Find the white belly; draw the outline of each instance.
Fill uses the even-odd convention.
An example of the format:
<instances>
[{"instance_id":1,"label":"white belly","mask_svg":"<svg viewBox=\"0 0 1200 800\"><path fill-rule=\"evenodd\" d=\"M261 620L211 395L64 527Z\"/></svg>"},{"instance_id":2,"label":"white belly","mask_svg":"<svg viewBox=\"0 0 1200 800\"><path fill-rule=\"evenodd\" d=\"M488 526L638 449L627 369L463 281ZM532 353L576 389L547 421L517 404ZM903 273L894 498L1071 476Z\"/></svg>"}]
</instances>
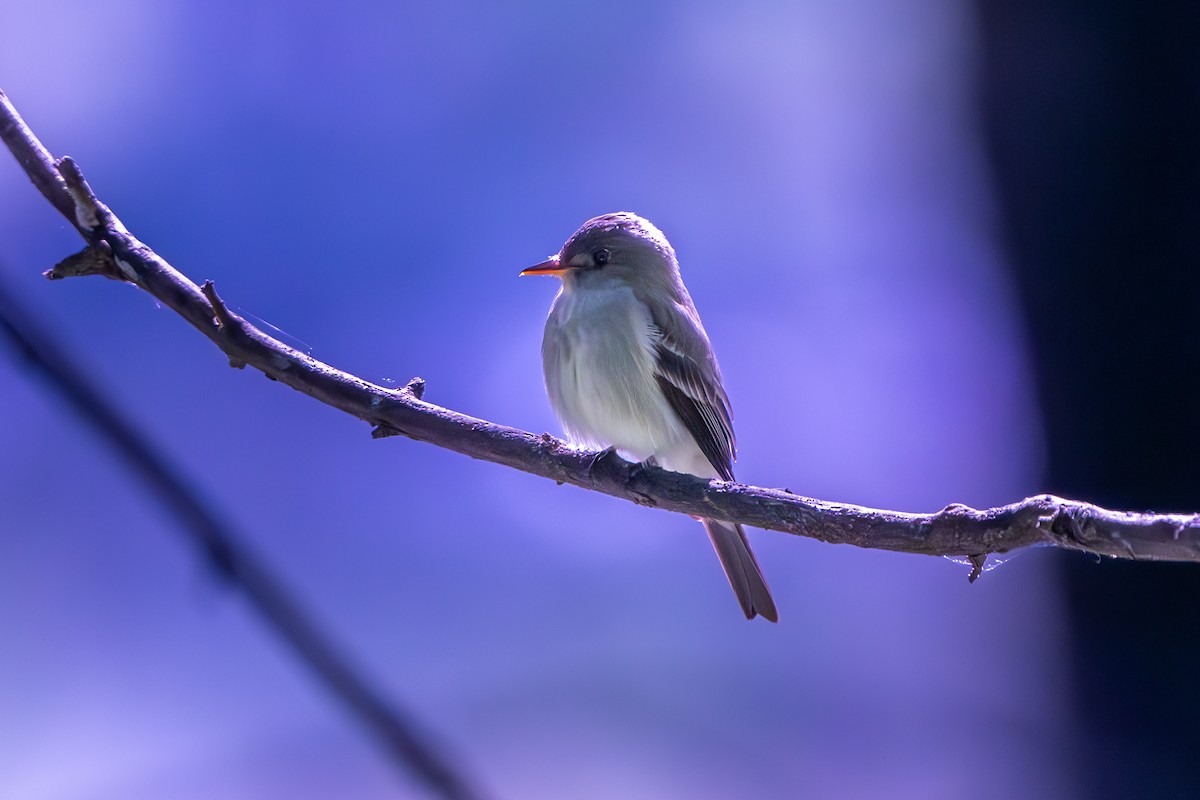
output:
<instances>
[{"instance_id":1,"label":"white belly","mask_svg":"<svg viewBox=\"0 0 1200 800\"><path fill-rule=\"evenodd\" d=\"M614 446L639 460L674 453L692 440L668 404L654 376L654 351L653 330L648 311L626 287L575 293L559 292L547 321L543 349L546 388L553 408L569 437L581 444L599 447Z\"/></svg>"}]
</instances>

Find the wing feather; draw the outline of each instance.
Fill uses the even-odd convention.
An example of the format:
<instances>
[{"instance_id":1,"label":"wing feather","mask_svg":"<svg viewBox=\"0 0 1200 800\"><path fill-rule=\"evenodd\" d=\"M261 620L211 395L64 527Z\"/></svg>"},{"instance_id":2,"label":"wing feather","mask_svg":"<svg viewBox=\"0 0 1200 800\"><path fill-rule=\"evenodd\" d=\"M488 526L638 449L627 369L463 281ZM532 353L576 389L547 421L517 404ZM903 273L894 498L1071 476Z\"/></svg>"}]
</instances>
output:
<instances>
[{"instance_id":1,"label":"wing feather","mask_svg":"<svg viewBox=\"0 0 1200 800\"><path fill-rule=\"evenodd\" d=\"M719 369L701 327L675 334L655 318L653 324L656 381L672 409L690 433L704 455L724 480L733 480L732 464L737 454L729 401L721 383Z\"/></svg>"}]
</instances>

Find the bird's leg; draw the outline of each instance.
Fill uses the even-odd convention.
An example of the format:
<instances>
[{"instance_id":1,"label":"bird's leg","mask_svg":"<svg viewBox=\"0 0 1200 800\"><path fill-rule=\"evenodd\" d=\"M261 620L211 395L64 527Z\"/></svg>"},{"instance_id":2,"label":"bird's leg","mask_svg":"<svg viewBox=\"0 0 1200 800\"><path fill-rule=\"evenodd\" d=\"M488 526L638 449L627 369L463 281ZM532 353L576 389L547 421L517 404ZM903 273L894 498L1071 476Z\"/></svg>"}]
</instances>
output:
<instances>
[{"instance_id":1,"label":"bird's leg","mask_svg":"<svg viewBox=\"0 0 1200 800\"><path fill-rule=\"evenodd\" d=\"M634 463L630 473L630 479L633 480L639 477L648 468L657 468L659 465L655 456L651 455L642 461Z\"/></svg>"},{"instance_id":2,"label":"bird's leg","mask_svg":"<svg viewBox=\"0 0 1200 800\"><path fill-rule=\"evenodd\" d=\"M625 482L625 487L629 490L635 501L642 505L651 506L657 505L653 498L630 488L643 474L647 469L659 467L658 462L653 455L641 461L633 463L629 471L628 476Z\"/></svg>"},{"instance_id":3,"label":"bird's leg","mask_svg":"<svg viewBox=\"0 0 1200 800\"><path fill-rule=\"evenodd\" d=\"M616 455L616 446L611 446L592 455L589 461L588 474L590 479L594 471L599 463L605 459Z\"/></svg>"},{"instance_id":4,"label":"bird's leg","mask_svg":"<svg viewBox=\"0 0 1200 800\"><path fill-rule=\"evenodd\" d=\"M638 479L647 468L658 467L656 459L652 456L642 461L632 463L624 481L624 485L631 495L632 499L642 505L653 506L657 503L652 498L629 488ZM594 454L589 460L588 475L594 482L594 470L607 458L621 458L615 446L611 446Z\"/></svg>"}]
</instances>

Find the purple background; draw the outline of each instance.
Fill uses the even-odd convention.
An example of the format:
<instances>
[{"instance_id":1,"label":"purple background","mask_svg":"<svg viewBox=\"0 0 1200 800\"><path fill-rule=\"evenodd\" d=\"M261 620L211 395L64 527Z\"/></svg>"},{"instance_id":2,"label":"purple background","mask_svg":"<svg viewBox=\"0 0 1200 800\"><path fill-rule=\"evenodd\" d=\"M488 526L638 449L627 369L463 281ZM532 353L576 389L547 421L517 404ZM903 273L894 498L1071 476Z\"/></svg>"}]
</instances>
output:
<instances>
[{"instance_id":1,"label":"purple background","mask_svg":"<svg viewBox=\"0 0 1200 800\"><path fill-rule=\"evenodd\" d=\"M670 237L720 358L737 419L740 480L833 500L927 512L954 501L987 507L1071 482L1047 476L1047 419L1001 192L1009 179L988 135L984 48L1003 19L948 0L721 5L713 3L429 4L320 11L264 2L171 4L118 0L85 13L70 2L10 3L0 27L0 84L52 153L75 156L95 190L136 234L194 280L213 279L228 303L284 329L317 357L383 384L426 378L426 400L535 432L559 430L542 391L538 347L554 281L516 278L593 214L633 209ZM1035 550L967 585L967 569L950 561L836 547L768 531L751 536L782 613L780 626L744 622L699 525L399 438L373 442L365 425L253 373L233 371L213 345L143 293L95 279L49 284L37 275L81 244L5 156L0 159L0 270L97 380L267 558L347 653L388 696L412 709L471 775L498 797L1072 798L1090 794L1089 729L1062 562L1087 559ZM384 798L408 792L375 746L177 536L172 521L41 383L5 354L0 374L0 796L18 798Z\"/></svg>"}]
</instances>

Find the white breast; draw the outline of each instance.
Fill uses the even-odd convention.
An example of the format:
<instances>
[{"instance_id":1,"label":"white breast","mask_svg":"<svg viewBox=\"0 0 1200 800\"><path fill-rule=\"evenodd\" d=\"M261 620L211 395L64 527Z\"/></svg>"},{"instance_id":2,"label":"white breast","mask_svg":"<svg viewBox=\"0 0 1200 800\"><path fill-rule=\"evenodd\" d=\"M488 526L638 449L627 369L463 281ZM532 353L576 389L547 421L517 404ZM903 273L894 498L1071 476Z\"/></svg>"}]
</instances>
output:
<instances>
[{"instance_id":1,"label":"white breast","mask_svg":"<svg viewBox=\"0 0 1200 800\"><path fill-rule=\"evenodd\" d=\"M581 444L601 447L614 446L640 460L676 449L688 435L666 401L654 377L654 331L647 308L624 285L578 292L560 291L550 311L543 341L543 360L547 392L555 412L569 436Z\"/></svg>"}]
</instances>

